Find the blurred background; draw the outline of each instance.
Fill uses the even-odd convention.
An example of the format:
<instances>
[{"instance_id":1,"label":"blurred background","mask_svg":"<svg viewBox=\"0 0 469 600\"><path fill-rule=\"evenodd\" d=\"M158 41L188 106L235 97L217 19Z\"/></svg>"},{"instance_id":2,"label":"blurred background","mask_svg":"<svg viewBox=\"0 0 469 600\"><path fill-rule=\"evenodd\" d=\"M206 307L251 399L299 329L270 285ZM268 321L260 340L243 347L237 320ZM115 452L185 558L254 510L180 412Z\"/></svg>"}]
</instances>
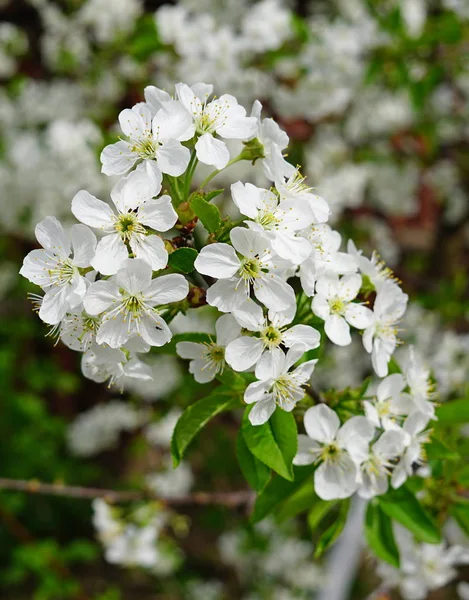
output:
<instances>
[{"instance_id":1,"label":"blurred background","mask_svg":"<svg viewBox=\"0 0 469 600\"><path fill-rule=\"evenodd\" d=\"M173 426L182 408L207 393L172 355L148 355L155 381L147 383L126 380L124 394L81 376L79 354L54 341L34 314L27 293L35 290L17 274L24 255L35 247L34 224L49 214L71 224L70 201L80 188L106 200L114 180L100 174L99 151L117 138L117 113L143 99L144 86L151 84L171 91L178 81L214 83L216 93L233 93L249 112L255 99L262 101L265 116L273 116L290 136L289 161L300 165L309 182L332 206L331 224L369 253L375 250L397 276L412 300L399 336L416 346L432 369L442 400L467 395L469 358L469 0L259 0L189 0L167 3L154 0L0 0L0 399L0 474L4 477L116 489L145 485L160 495L183 495L192 490L241 489L244 485L234 451L238 421L223 415L204 431L192 449L188 463L172 471L168 447ZM204 599L282 600L317 597L328 568L312 558L314 548L308 523L280 516L280 528L267 521L256 527L246 525L246 508L194 507L165 514L158 543L135 547L130 543L111 550L104 536L105 507L83 500L0 491L0 598L11 600L155 600ZM368 373L369 361L359 343L348 348L333 347L316 371L320 387L358 386ZM364 555L356 573L352 598L365 598L379 583L372 560ZM172 321L174 331L213 331L214 314L204 308ZM213 182L216 188L240 179L264 185L262 170L239 163ZM143 525L148 521L144 507L123 505L111 518ZM457 598L454 588L448 587L430 597L438 600Z\"/></svg>"}]
</instances>

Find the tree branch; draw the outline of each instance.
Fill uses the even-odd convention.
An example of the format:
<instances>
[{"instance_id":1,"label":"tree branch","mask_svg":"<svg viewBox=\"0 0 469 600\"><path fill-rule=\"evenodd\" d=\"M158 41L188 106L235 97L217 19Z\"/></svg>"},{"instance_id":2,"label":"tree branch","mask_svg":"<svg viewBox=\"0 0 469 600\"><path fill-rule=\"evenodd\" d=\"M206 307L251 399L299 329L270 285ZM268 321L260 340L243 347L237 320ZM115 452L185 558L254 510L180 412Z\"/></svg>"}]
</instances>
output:
<instances>
[{"instance_id":1,"label":"tree branch","mask_svg":"<svg viewBox=\"0 0 469 600\"><path fill-rule=\"evenodd\" d=\"M34 480L20 480L0 478L0 490L20 491L32 494L52 495L72 498L87 499L102 498L109 502L123 502L135 500L155 500L167 506L202 505L217 504L232 508L249 504L255 496L251 490L243 490L227 492L196 492L192 494L178 497L160 497L148 490L139 491L135 490L116 490L70 486L59 483L45 483Z\"/></svg>"}]
</instances>

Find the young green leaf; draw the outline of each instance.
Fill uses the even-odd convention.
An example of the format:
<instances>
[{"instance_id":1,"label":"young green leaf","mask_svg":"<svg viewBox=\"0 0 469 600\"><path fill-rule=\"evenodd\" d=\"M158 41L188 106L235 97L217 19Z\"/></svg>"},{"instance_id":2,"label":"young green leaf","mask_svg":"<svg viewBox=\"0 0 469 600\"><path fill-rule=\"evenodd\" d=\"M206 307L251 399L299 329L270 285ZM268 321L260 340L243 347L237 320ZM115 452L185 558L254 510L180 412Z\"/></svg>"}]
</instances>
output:
<instances>
[{"instance_id":1,"label":"young green leaf","mask_svg":"<svg viewBox=\"0 0 469 600\"><path fill-rule=\"evenodd\" d=\"M469 536L469 503L467 504L456 504L451 507L450 513L454 518L466 536Z\"/></svg>"},{"instance_id":2,"label":"young green leaf","mask_svg":"<svg viewBox=\"0 0 469 600\"><path fill-rule=\"evenodd\" d=\"M190 443L196 435L207 423L212 418L216 415L222 412L239 406L240 402L240 396L233 393L232 390L220 386L209 395L193 404L186 409L179 419L176 425L171 442L171 450L173 461L173 466L176 467L182 459L186 450Z\"/></svg>"},{"instance_id":3,"label":"young green leaf","mask_svg":"<svg viewBox=\"0 0 469 600\"><path fill-rule=\"evenodd\" d=\"M378 498L379 505L386 515L392 518L411 531L419 541L430 543L439 543L441 540L441 535L433 521L414 495L405 485L396 490L390 490L384 495Z\"/></svg>"},{"instance_id":4,"label":"young green leaf","mask_svg":"<svg viewBox=\"0 0 469 600\"><path fill-rule=\"evenodd\" d=\"M307 478L312 476L315 469L315 465L307 465L309 466L293 467L294 475L294 481L289 481L279 476L274 476L267 484L258 497L255 504L253 513L250 520L255 523L260 521L264 518L283 502L293 495L299 489L300 489Z\"/></svg>"},{"instance_id":5,"label":"young green leaf","mask_svg":"<svg viewBox=\"0 0 469 600\"><path fill-rule=\"evenodd\" d=\"M391 520L383 511L377 503L370 502L367 509L365 520L365 537L370 548L378 558L387 562L398 569L400 564L399 551L394 538Z\"/></svg>"},{"instance_id":6,"label":"young green leaf","mask_svg":"<svg viewBox=\"0 0 469 600\"><path fill-rule=\"evenodd\" d=\"M317 542L314 554L314 558L318 558L335 542L342 532L345 526L350 502L349 498L341 501L338 517L330 527L322 534Z\"/></svg>"},{"instance_id":7,"label":"young green leaf","mask_svg":"<svg viewBox=\"0 0 469 600\"><path fill-rule=\"evenodd\" d=\"M326 501L321 499L317 497L308 514L307 521L308 519L308 524L312 532L314 533L319 524L322 520L337 504L340 500Z\"/></svg>"},{"instance_id":8,"label":"young green leaf","mask_svg":"<svg viewBox=\"0 0 469 600\"><path fill-rule=\"evenodd\" d=\"M276 515L277 521L282 522L294 517L297 515L310 509L313 504L318 500L318 498L314 490L314 484L312 479L308 479L301 487L276 510Z\"/></svg>"},{"instance_id":9,"label":"young green leaf","mask_svg":"<svg viewBox=\"0 0 469 600\"><path fill-rule=\"evenodd\" d=\"M252 454L246 444L242 430L240 430L238 434L236 447L238 462L241 470L246 480L252 488L259 492L265 487L270 478L271 472L269 468Z\"/></svg>"},{"instance_id":10,"label":"young green leaf","mask_svg":"<svg viewBox=\"0 0 469 600\"><path fill-rule=\"evenodd\" d=\"M252 407L248 407L245 412L242 427L245 441L252 454L284 478L293 481L293 467L292 462L297 450L297 427L293 415L278 408L266 423L256 426L251 425L248 416Z\"/></svg>"},{"instance_id":11,"label":"young green leaf","mask_svg":"<svg viewBox=\"0 0 469 600\"><path fill-rule=\"evenodd\" d=\"M198 253L196 249L192 248L178 248L168 256L168 265L173 268L181 272L186 274L191 273L194 269L194 262L197 257Z\"/></svg>"},{"instance_id":12,"label":"young green leaf","mask_svg":"<svg viewBox=\"0 0 469 600\"><path fill-rule=\"evenodd\" d=\"M438 424L461 424L469 422L469 398L466 398L457 400L450 401L440 406L436 411L436 415L438 419Z\"/></svg>"},{"instance_id":13,"label":"young green leaf","mask_svg":"<svg viewBox=\"0 0 469 600\"><path fill-rule=\"evenodd\" d=\"M192 199L190 205L195 214L197 215L202 223L209 233L215 233L220 228L222 223L220 211L216 206L209 203L201 195L195 194Z\"/></svg>"}]
</instances>

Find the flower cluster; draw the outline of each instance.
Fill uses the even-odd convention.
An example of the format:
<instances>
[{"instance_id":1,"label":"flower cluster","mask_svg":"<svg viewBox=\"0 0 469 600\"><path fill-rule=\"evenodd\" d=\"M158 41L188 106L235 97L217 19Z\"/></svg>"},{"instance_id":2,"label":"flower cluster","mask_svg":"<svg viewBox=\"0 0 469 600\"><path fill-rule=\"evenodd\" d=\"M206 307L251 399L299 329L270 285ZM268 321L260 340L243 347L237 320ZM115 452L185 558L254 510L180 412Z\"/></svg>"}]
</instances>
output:
<instances>
[{"instance_id":1,"label":"flower cluster","mask_svg":"<svg viewBox=\"0 0 469 600\"><path fill-rule=\"evenodd\" d=\"M292 167L281 154L286 142L279 127L271 119L266 127L256 101L250 117L234 97L226 94L211 100L212 86L200 83L190 87L180 82L173 96L153 86L145 88L145 101L120 112L121 140L104 148L101 156L103 173L122 176L111 191L109 204L82 190L73 197L71 210L80 223L66 231L54 217L47 217L36 226L36 237L42 248L27 255L20 273L43 289L44 295L35 297L39 316L68 347L83 353L82 370L87 378L120 386L131 379L149 381L153 372L140 356L171 341L173 334L166 321L191 306L189 295L206 297L206 302L222 313L216 324L216 337L208 342L181 341L175 346L179 356L190 360L189 370L200 384L221 375L225 367L248 375L243 400L250 406L249 419L253 427L265 424L276 410L291 412L308 394L308 385L327 338L341 348L352 343L351 328L362 332L363 344L379 377L388 375L388 364L398 343L396 326L406 310L407 298L390 272L374 254L369 260L350 241L346 251L341 250L341 235L327 224L330 212L327 202L307 186L299 168ZM322 462L315 475L317 493L326 498L346 497L358 489L367 497L387 490L387 476L394 467L393 485L401 485L420 454L421 432L433 414L425 389L427 375L411 360L405 379L400 375L390 375L379 384L376 402L365 402L366 416L354 416L339 429L339 417L329 406L314 406L305 413L305 428L312 441L301 435L296 464ZM215 175L231 163L245 159L260 160L273 185L268 189L239 181L231 185L230 198L242 217L237 222L221 221L197 253L192 237L198 211L191 194L191 180L198 163L216 168ZM196 254L192 269L179 270L177 262L169 264L170 255L187 248ZM245 146L237 157L231 157L225 139L241 139ZM204 206L209 204L202 188L195 193ZM200 221L209 228L199 205ZM192 211L192 227L186 215ZM202 280L206 293L197 286ZM176 227L183 235L174 237ZM378 428L384 432L375 440Z\"/></svg>"}]
</instances>

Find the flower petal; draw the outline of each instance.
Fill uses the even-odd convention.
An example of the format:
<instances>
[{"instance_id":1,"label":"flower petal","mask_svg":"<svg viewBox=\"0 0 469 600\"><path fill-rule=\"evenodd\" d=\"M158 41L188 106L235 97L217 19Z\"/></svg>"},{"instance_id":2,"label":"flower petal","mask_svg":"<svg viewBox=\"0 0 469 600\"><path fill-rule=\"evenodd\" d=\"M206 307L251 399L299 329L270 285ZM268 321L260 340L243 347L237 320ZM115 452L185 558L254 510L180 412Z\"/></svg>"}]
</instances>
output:
<instances>
[{"instance_id":1,"label":"flower petal","mask_svg":"<svg viewBox=\"0 0 469 600\"><path fill-rule=\"evenodd\" d=\"M114 281L110 280L107 281L101 280L91 284L83 300L84 307L87 313L94 316L106 311L113 303L120 302L121 298L118 287Z\"/></svg>"},{"instance_id":2,"label":"flower petal","mask_svg":"<svg viewBox=\"0 0 469 600\"><path fill-rule=\"evenodd\" d=\"M171 199L167 194L160 197L160 198L143 203L140 207L138 213L138 220L143 224L157 231L162 232L168 231L170 229L174 226L178 218L177 214L173 207Z\"/></svg>"},{"instance_id":3,"label":"flower petal","mask_svg":"<svg viewBox=\"0 0 469 600\"><path fill-rule=\"evenodd\" d=\"M75 217L84 224L103 231L112 231L113 227L113 223L114 213L109 205L98 199L85 190L80 190L75 196L72 201L71 210Z\"/></svg>"},{"instance_id":4,"label":"flower petal","mask_svg":"<svg viewBox=\"0 0 469 600\"><path fill-rule=\"evenodd\" d=\"M136 259L128 259L124 261L116 276L116 284L130 294L135 295L148 289L151 283L152 271L151 267L145 260L134 258Z\"/></svg>"},{"instance_id":5,"label":"flower petal","mask_svg":"<svg viewBox=\"0 0 469 600\"><path fill-rule=\"evenodd\" d=\"M103 275L111 275L116 274L118 270L122 267L125 260L128 259L128 252L127 248L119 234L106 235L98 242L95 254L90 264L95 269Z\"/></svg>"},{"instance_id":6,"label":"flower petal","mask_svg":"<svg viewBox=\"0 0 469 600\"><path fill-rule=\"evenodd\" d=\"M172 139L165 142L158 150L156 159L159 167L163 173L177 177L183 174L187 168L190 158L190 152L188 148L184 147L181 143Z\"/></svg>"},{"instance_id":7,"label":"flower petal","mask_svg":"<svg viewBox=\"0 0 469 600\"><path fill-rule=\"evenodd\" d=\"M168 260L168 253L162 239L157 235L150 235L148 236L136 236L130 240L130 245L133 252L137 258L144 260L150 265L153 271L157 271L166 267Z\"/></svg>"},{"instance_id":8,"label":"flower petal","mask_svg":"<svg viewBox=\"0 0 469 600\"><path fill-rule=\"evenodd\" d=\"M225 355L226 362L236 371L244 371L255 365L262 355L263 349L263 343L260 339L248 336L242 336L229 343L226 348Z\"/></svg>"},{"instance_id":9,"label":"flower petal","mask_svg":"<svg viewBox=\"0 0 469 600\"><path fill-rule=\"evenodd\" d=\"M230 278L234 276L237 271L240 267L240 262L233 247L224 243L214 243L204 247L196 258L194 265L196 269L199 273L220 279Z\"/></svg>"},{"instance_id":10,"label":"flower petal","mask_svg":"<svg viewBox=\"0 0 469 600\"><path fill-rule=\"evenodd\" d=\"M226 145L223 141L215 139L210 133L205 133L200 137L195 146L197 158L204 164L213 166L218 170L225 168L230 159L230 154Z\"/></svg>"},{"instance_id":11,"label":"flower petal","mask_svg":"<svg viewBox=\"0 0 469 600\"><path fill-rule=\"evenodd\" d=\"M340 346L348 346L351 342L350 328L348 324L342 316L335 314L331 314L325 322L325 332L326 334L332 342Z\"/></svg>"},{"instance_id":12,"label":"flower petal","mask_svg":"<svg viewBox=\"0 0 469 600\"><path fill-rule=\"evenodd\" d=\"M187 295L189 291L189 286L187 281L182 274L171 274L169 275L164 275L152 280L151 284L146 293L147 302L155 306L163 305L183 300Z\"/></svg>"},{"instance_id":13,"label":"flower petal","mask_svg":"<svg viewBox=\"0 0 469 600\"><path fill-rule=\"evenodd\" d=\"M60 222L54 217L47 217L36 225L35 232L36 238L42 247L62 257L68 257L71 251L70 242Z\"/></svg>"},{"instance_id":14,"label":"flower petal","mask_svg":"<svg viewBox=\"0 0 469 600\"><path fill-rule=\"evenodd\" d=\"M73 251L73 264L82 268L86 268L90 266L91 260L95 254L97 243L96 237L92 231L85 225L77 224L72 227L71 232L71 236Z\"/></svg>"},{"instance_id":15,"label":"flower petal","mask_svg":"<svg viewBox=\"0 0 469 600\"><path fill-rule=\"evenodd\" d=\"M270 309L280 311L285 310L296 302L295 294L292 287L277 275L271 273L259 278L254 281L254 292L258 300Z\"/></svg>"},{"instance_id":16,"label":"flower petal","mask_svg":"<svg viewBox=\"0 0 469 600\"><path fill-rule=\"evenodd\" d=\"M267 422L275 411L276 409L276 405L274 399L269 394L268 396L256 403L252 409L249 414L249 419L250 423L254 426L258 426L263 424Z\"/></svg>"},{"instance_id":17,"label":"flower petal","mask_svg":"<svg viewBox=\"0 0 469 600\"><path fill-rule=\"evenodd\" d=\"M101 153L100 158L102 165L102 173L109 176L116 175L122 175L128 172L138 159L138 156L132 152L130 145L124 141L120 141L106 146Z\"/></svg>"},{"instance_id":18,"label":"flower petal","mask_svg":"<svg viewBox=\"0 0 469 600\"><path fill-rule=\"evenodd\" d=\"M288 348L296 344L302 344L307 349L313 349L318 347L320 343L320 334L317 330L310 326L298 324L285 331L282 336L282 341Z\"/></svg>"},{"instance_id":19,"label":"flower petal","mask_svg":"<svg viewBox=\"0 0 469 600\"><path fill-rule=\"evenodd\" d=\"M321 404L310 408L305 412L304 419L304 424L306 432L310 438L316 441L327 444L331 443L335 438L340 426L340 421L338 416L331 408L323 404Z\"/></svg>"}]
</instances>

